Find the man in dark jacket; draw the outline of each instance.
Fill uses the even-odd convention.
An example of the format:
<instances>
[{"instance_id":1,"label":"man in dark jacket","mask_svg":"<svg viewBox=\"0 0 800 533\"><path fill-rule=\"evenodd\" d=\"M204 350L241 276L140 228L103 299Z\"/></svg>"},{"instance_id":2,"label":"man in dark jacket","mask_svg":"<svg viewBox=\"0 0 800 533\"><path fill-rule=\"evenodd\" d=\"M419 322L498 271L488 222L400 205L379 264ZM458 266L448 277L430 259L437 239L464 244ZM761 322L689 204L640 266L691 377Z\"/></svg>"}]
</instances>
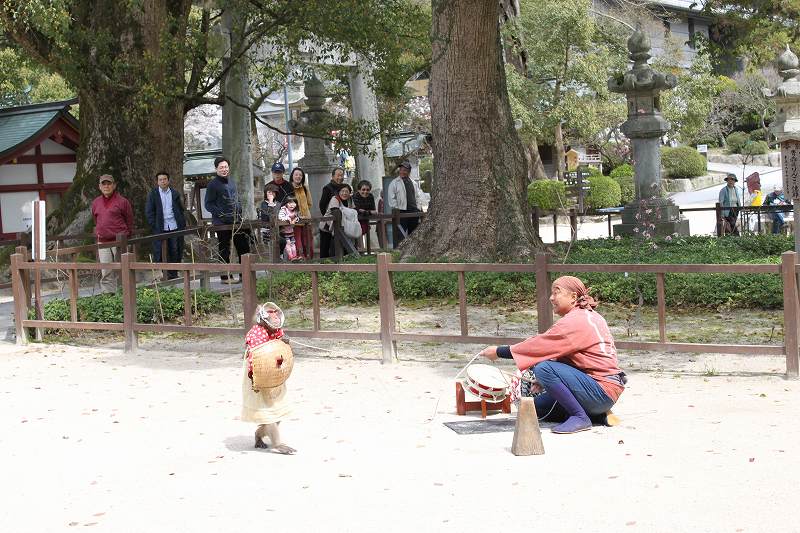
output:
<instances>
[{"instance_id":1,"label":"man in dark jacket","mask_svg":"<svg viewBox=\"0 0 800 533\"><path fill-rule=\"evenodd\" d=\"M153 234L167 233L185 229L186 225L183 203L179 192L170 187L170 178L168 172L160 172L156 175L158 185L149 192L145 208L145 214ZM183 255L184 240L183 235L164 239L167 243L168 263L180 263ZM153 261L157 263L163 261L162 252L162 240L154 240L153 245ZM177 277L177 271L171 270L167 274L168 279L173 279Z\"/></svg>"},{"instance_id":2,"label":"man in dark jacket","mask_svg":"<svg viewBox=\"0 0 800 533\"><path fill-rule=\"evenodd\" d=\"M242 221L242 212L235 181L230 175L229 161L223 157L217 157L214 161L217 176L208 183L204 203L206 210L212 214L212 226L235 225L233 229L227 229L215 230L218 240L220 257L224 263L230 263L230 243L232 239L241 263L241 256L250 252L249 241L249 231L236 226ZM233 282L233 276L221 275L220 279L224 282Z\"/></svg>"},{"instance_id":3,"label":"man in dark jacket","mask_svg":"<svg viewBox=\"0 0 800 533\"><path fill-rule=\"evenodd\" d=\"M318 206L321 216L323 216L327 210L330 200L336 195L344 180L344 176L345 172L343 168L339 167L335 167L332 172L331 177L331 181L324 186L321 194Z\"/></svg>"}]
</instances>

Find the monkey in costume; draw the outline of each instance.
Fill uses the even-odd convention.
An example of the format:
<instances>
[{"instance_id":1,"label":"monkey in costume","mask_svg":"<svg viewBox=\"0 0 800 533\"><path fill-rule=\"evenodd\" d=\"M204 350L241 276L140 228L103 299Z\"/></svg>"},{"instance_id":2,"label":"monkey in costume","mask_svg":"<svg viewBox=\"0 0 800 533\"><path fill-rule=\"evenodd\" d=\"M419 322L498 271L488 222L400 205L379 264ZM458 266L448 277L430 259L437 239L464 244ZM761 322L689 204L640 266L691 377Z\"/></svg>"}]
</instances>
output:
<instances>
[{"instance_id":1,"label":"monkey in costume","mask_svg":"<svg viewBox=\"0 0 800 533\"><path fill-rule=\"evenodd\" d=\"M279 424L291 412L286 396L286 383L274 388L253 391L253 367L251 350L270 340L279 339L288 344L289 340L283 334L284 315L280 308L273 303L269 302L258 307L253 320L254 324L245 337L246 350L244 360L242 389L243 401L241 419L246 422L253 422L259 424L255 432L255 448L270 449L273 453L294 454L297 450L281 442ZM270 441L265 443L265 437Z\"/></svg>"}]
</instances>

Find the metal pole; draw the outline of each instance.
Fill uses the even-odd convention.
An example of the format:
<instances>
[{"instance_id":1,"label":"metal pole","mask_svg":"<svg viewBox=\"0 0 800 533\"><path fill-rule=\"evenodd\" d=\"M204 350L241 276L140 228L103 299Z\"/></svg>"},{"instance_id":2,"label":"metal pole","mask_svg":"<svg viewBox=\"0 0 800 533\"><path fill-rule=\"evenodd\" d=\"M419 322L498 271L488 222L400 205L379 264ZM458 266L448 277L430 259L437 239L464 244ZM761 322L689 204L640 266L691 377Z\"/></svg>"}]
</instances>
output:
<instances>
[{"instance_id":1,"label":"metal pole","mask_svg":"<svg viewBox=\"0 0 800 533\"><path fill-rule=\"evenodd\" d=\"M284 101L284 107L286 127L286 136L288 159L288 172L291 173L293 166L293 156L291 140L291 133L290 122L291 118L288 100L288 91L287 86L285 83L283 87Z\"/></svg>"}]
</instances>

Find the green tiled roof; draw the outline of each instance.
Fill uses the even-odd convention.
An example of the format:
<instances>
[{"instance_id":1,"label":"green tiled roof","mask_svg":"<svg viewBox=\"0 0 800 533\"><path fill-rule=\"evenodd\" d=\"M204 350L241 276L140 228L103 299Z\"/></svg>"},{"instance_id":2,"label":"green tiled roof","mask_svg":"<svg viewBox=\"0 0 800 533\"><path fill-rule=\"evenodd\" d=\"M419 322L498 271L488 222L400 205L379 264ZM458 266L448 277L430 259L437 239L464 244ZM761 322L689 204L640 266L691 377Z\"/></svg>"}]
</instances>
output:
<instances>
[{"instance_id":1,"label":"green tiled roof","mask_svg":"<svg viewBox=\"0 0 800 533\"><path fill-rule=\"evenodd\" d=\"M19 146L48 126L62 114L74 120L67 112L69 108L76 100L0 109L0 157L12 152Z\"/></svg>"}]
</instances>

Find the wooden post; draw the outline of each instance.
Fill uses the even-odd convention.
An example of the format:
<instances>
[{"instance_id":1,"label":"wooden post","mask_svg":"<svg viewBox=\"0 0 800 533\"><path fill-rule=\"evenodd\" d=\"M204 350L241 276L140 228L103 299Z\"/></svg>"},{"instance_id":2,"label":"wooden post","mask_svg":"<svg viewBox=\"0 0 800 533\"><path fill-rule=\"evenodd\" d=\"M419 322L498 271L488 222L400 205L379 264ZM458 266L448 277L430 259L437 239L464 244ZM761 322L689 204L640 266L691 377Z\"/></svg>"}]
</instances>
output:
<instances>
[{"instance_id":1,"label":"wooden post","mask_svg":"<svg viewBox=\"0 0 800 533\"><path fill-rule=\"evenodd\" d=\"M401 234L399 224L399 209L393 208L391 213L392 215L392 229L393 237L392 248L396 249L398 245L398 241Z\"/></svg>"},{"instance_id":2,"label":"wooden post","mask_svg":"<svg viewBox=\"0 0 800 533\"><path fill-rule=\"evenodd\" d=\"M184 294L184 325L188 326L192 326L192 304L191 285L190 270L184 270L183 288Z\"/></svg>"},{"instance_id":3,"label":"wooden post","mask_svg":"<svg viewBox=\"0 0 800 533\"><path fill-rule=\"evenodd\" d=\"M554 244L558 242L557 231L557 224L558 214L557 210L554 210L553 215L553 222L554 240Z\"/></svg>"},{"instance_id":4,"label":"wooden post","mask_svg":"<svg viewBox=\"0 0 800 533\"><path fill-rule=\"evenodd\" d=\"M280 262L280 241L281 237L277 211L273 210L270 220L271 262L276 263Z\"/></svg>"},{"instance_id":5,"label":"wooden post","mask_svg":"<svg viewBox=\"0 0 800 533\"><path fill-rule=\"evenodd\" d=\"M577 213L574 207L570 209L569 219L570 221L570 228L571 242L575 242L577 239Z\"/></svg>"},{"instance_id":6,"label":"wooden post","mask_svg":"<svg viewBox=\"0 0 800 533\"><path fill-rule=\"evenodd\" d=\"M545 453L533 397L523 397L520 401L515 427L511 450L514 455L518 456L541 455Z\"/></svg>"},{"instance_id":7,"label":"wooden post","mask_svg":"<svg viewBox=\"0 0 800 533\"><path fill-rule=\"evenodd\" d=\"M608 213L607 217L608 235L610 239L613 236L612 227L612 214Z\"/></svg>"},{"instance_id":8,"label":"wooden post","mask_svg":"<svg viewBox=\"0 0 800 533\"><path fill-rule=\"evenodd\" d=\"M782 254L781 270L783 286L784 342L786 353L786 377L791 378L797 378L799 369L798 330L798 290L795 272L797 261L797 256L795 252L787 251Z\"/></svg>"},{"instance_id":9,"label":"wooden post","mask_svg":"<svg viewBox=\"0 0 800 533\"><path fill-rule=\"evenodd\" d=\"M123 321L125 341L123 350L127 353L135 353L138 348L138 333L133 329L136 322L137 307L136 302L136 290L135 271L131 270L130 265L135 259L133 254L126 252L121 255L120 265L121 269L122 295L123 303Z\"/></svg>"},{"instance_id":10,"label":"wooden post","mask_svg":"<svg viewBox=\"0 0 800 533\"><path fill-rule=\"evenodd\" d=\"M30 274L30 270L22 270L21 274L23 289L23 296L25 299L27 309L31 308L32 304L32 296ZM29 262L28 248L24 246L18 246L15 252L21 256L21 262Z\"/></svg>"},{"instance_id":11,"label":"wooden post","mask_svg":"<svg viewBox=\"0 0 800 533\"><path fill-rule=\"evenodd\" d=\"M388 269L388 265L392 262L392 254L384 253L377 254L377 272L379 296L380 324L380 332L382 347L382 363L393 363L396 356L396 343L393 337L395 330L395 307L391 274Z\"/></svg>"},{"instance_id":12,"label":"wooden post","mask_svg":"<svg viewBox=\"0 0 800 533\"><path fill-rule=\"evenodd\" d=\"M722 211L721 204L717 202L715 205L715 212L717 223L717 237L720 237L724 235L724 227L722 215Z\"/></svg>"},{"instance_id":13,"label":"wooden post","mask_svg":"<svg viewBox=\"0 0 800 533\"><path fill-rule=\"evenodd\" d=\"M168 251L168 239L165 238L161 240L161 262L170 262ZM167 280L169 275L167 270L162 269L162 279ZM134 254L136 253L134 244Z\"/></svg>"},{"instance_id":14,"label":"wooden post","mask_svg":"<svg viewBox=\"0 0 800 533\"><path fill-rule=\"evenodd\" d=\"M16 253L11 255L11 264L12 292L14 300L16 339L16 345L26 345L28 342L27 333L23 325L23 320L27 319L29 305L29 301L26 296L25 285L25 278L20 266L24 261L24 254Z\"/></svg>"},{"instance_id":15,"label":"wooden post","mask_svg":"<svg viewBox=\"0 0 800 533\"><path fill-rule=\"evenodd\" d=\"M316 270L311 272L312 292L312 303L313 331L318 332L320 329L320 302L319 297L318 274Z\"/></svg>"},{"instance_id":16,"label":"wooden post","mask_svg":"<svg viewBox=\"0 0 800 533\"><path fill-rule=\"evenodd\" d=\"M343 234L342 219L342 212L337 208L332 208L331 213L333 217L333 236L332 236L334 243L335 260L337 263L341 263L343 253L342 246L340 239Z\"/></svg>"},{"instance_id":17,"label":"wooden post","mask_svg":"<svg viewBox=\"0 0 800 533\"><path fill-rule=\"evenodd\" d=\"M467 314L466 299L465 276L465 271L459 271L458 274L459 302L461 336L468 336L468 327Z\"/></svg>"},{"instance_id":18,"label":"wooden post","mask_svg":"<svg viewBox=\"0 0 800 533\"><path fill-rule=\"evenodd\" d=\"M536 272L536 294L538 322L538 333L543 333L550 328L553 322L553 316L552 307L549 301L550 293L550 281L547 269L548 258L547 254L542 253L538 253L535 260Z\"/></svg>"},{"instance_id":19,"label":"wooden post","mask_svg":"<svg viewBox=\"0 0 800 533\"><path fill-rule=\"evenodd\" d=\"M665 289L664 285L665 273L656 273L657 304L659 335L660 342L666 342L666 328L665 305Z\"/></svg>"},{"instance_id":20,"label":"wooden post","mask_svg":"<svg viewBox=\"0 0 800 533\"><path fill-rule=\"evenodd\" d=\"M71 321L78 321L77 306L77 300L79 296L79 286L78 269L70 269L70 305ZM73 253L72 262L74 263L76 259Z\"/></svg>"},{"instance_id":21,"label":"wooden post","mask_svg":"<svg viewBox=\"0 0 800 533\"><path fill-rule=\"evenodd\" d=\"M242 285L242 292L244 321L246 330L248 330L253 326L252 319L257 307L256 301L257 299L256 290L256 280L255 273L252 268L252 253L247 253L242 256L240 265L241 269Z\"/></svg>"},{"instance_id":22,"label":"wooden post","mask_svg":"<svg viewBox=\"0 0 800 533\"><path fill-rule=\"evenodd\" d=\"M202 263L209 263L209 255L207 248L209 245L209 234L208 227L201 222L200 233L200 243L198 251ZM210 286L210 271L204 271L201 273L200 284L200 288L204 290L209 290ZM201 207L197 208L201 210Z\"/></svg>"}]
</instances>

